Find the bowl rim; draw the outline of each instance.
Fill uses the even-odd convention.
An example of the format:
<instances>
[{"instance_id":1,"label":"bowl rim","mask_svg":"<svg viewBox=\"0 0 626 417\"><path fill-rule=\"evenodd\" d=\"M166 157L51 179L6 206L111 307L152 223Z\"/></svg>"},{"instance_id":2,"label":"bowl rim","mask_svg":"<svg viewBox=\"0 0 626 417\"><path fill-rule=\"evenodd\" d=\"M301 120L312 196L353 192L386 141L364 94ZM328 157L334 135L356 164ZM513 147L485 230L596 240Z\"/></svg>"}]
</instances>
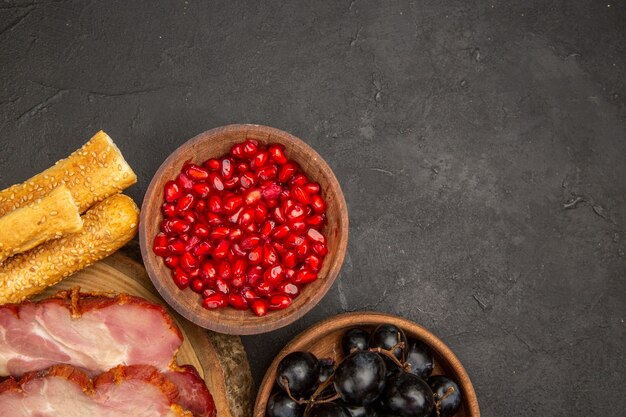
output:
<instances>
[{"instance_id":1,"label":"bowl rim","mask_svg":"<svg viewBox=\"0 0 626 417\"><path fill-rule=\"evenodd\" d=\"M201 327L226 334L241 335L250 335L266 333L286 326L301 318L319 303L333 285L342 268L346 253L349 234L349 224L347 204L342 189L332 169L318 152L301 139L288 132L272 127L255 124L231 124L207 130L196 135L177 147L161 164L153 176L146 190L141 207L139 227L139 240L142 259L151 281L163 299L176 311L188 320ZM339 206L344 209L339 210L339 223L342 227L338 236L338 243L335 263L336 267L329 270L325 278L327 282L303 305L289 313L272 320L272 312L268 313L263 320L253 325L235 326L229 323L223 323L210 315L219 315L218 311L206 310L208 317L200 317L192 312L160 282L162 278L160 273L153 263L151 257L157 258L152 252L147 234L146 219L147 208L153 198L158 195L157 184L167 168L178 160L183 149L194 146L207 139L242 130L247 131L258 131L271 137L276 136L286 138L307 151L328 175L329 182L336 193Z\"/></svg>"},{"instance_id":2,"label":"bowl rim","mask_svg":"<svg viewBox=\"0 0 626 417\"><path fill-rule=\"evenodd\" d=\"M463 404L466 417L480 417L480 411L475 390L467 372L454 352L440 339L420 324L403 317L387 313L372 311L359 311L355 312L341 313L322 320L301 332L287 343L274 358L267 369L259 386L253 410L252 417L264 417L266 404L274 384L275 372L281 359L302 344L309 343L316 338L342 328L384 324L390 322L415 335L432 349L447 362L447 367L452 369L458 378L456 381L462 389L463 395Z\"/></svg>"}]
</instances>

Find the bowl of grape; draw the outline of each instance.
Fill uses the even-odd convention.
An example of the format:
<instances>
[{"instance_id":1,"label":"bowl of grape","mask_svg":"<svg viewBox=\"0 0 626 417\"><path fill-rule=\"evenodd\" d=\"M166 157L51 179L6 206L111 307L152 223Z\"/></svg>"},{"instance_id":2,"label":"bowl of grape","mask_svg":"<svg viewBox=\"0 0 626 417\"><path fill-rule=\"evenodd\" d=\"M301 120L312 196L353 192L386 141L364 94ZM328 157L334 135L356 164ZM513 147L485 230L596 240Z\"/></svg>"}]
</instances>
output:
<instances>
[{"instance_id":1,"label":"bowl of grape","mask_svg":"<svg viewBox=\"0 0 626 417\"><path fill-rule=\"evenodd\" d=\"M338 315L318 323L299 335L278 354L266 373L257 395L253 417L479 417L480 413L474 388L464 368L454 353L439 339L420 325L398 316L372 312L359 312Z\"/></svg>"}]
</instances>

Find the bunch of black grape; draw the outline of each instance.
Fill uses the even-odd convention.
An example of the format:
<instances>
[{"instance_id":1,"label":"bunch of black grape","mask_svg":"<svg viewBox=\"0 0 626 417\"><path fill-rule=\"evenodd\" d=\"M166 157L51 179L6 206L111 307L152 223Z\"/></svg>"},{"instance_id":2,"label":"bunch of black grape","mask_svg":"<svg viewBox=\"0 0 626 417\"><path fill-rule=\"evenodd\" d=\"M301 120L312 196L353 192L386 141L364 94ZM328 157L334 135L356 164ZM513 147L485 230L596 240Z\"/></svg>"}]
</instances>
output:
<instances>
[{"instance_id":1,"label":"bunch of black grape","mask_svg":"<svg viewBox=\"0 0 626 417\"><path fill-rule=\"evenodd\" d=\"M354 328L345 333L342 339L344 358L336 367L333 360L326 359L318 360L311 352L293 352L284 357L278 367L276 381L278 388L267 402L266 417L450 417L456 413L461 403L461 391L453 380L441 375L431 376L434 366L434 359L430 348L418 340L407 340L403 330L393 325L384 324L379 326L370 334L363 329Z\"/></svg>"}]
</instances>

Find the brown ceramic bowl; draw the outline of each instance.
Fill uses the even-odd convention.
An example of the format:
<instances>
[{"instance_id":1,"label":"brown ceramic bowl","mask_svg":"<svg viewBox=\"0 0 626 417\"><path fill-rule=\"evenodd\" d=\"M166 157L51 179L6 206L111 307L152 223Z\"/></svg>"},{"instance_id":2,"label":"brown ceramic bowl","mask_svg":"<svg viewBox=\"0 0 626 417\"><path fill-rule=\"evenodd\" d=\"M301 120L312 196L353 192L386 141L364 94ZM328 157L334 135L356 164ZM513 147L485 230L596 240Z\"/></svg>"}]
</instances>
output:
<instances>
[{"instance_id":1,"label":"brown ceramic bowl","mask_svg":"<svg viewBox=\"0 0 626 417\"><path fill-rule=\"evenodd\" d=\"M463 366L453 352L438 338L423 327L409 320L397 316L374 312L355 312L335 316L322 321L311 327L300 334L281 350L267 370L259 388L253 413L253 417L264 417L267 402L275 384L276 371L279 363L286 355L294 351L310 351L319 358L333 358L337 361L341 360L341 338L346 331L354 327L361 327L371 330L380 324L392 324L403 329L408 337L420 340L426 344L432 349L435 359L435 368L432 375L443 374L456 381L462 392L463 402L460 410L456 413L454 417L479 417L480 413L477 398L471 382Z\"/></svg>"},{"instance_id":2,"label":"brown ceramic bowl","mask_svg":"<svg viewBox=\"0 0 626 417\"><path fill-rule=\"evenodd\" d=\"M264 333L286 326L304 315L318 303L332 285L340 270L346 250L348 238L348 217L346 203L338 181L330 168L318 153L301 140L286 132L270 127L255 125L229 125L206 131L191 139L176 150L161 165L148 187L142 206L139 235L142 255L148 274L159 293L178 313L198 325L222 333L243 335ZM175 285L171 277L171 272L165 265L162 258L156 256L151 248L163 217L160 209L164 199L163 191L165 182L176 177L187 160L200 164L206 160L226 154L234 144L244 141L247 137L263 143L279 143L284 145L286 156L300 164L301 168L311 180L320 183L321 193L327 203L327 224L323 231L327 238L328 252L317 280L303 287L300 295L285 310L271 311L264 317L257 317L251 310L241 311L229 307L213 310L204 309L201 305L201 297L189 289L182 291Z\"/></svg>"}]
</instances>

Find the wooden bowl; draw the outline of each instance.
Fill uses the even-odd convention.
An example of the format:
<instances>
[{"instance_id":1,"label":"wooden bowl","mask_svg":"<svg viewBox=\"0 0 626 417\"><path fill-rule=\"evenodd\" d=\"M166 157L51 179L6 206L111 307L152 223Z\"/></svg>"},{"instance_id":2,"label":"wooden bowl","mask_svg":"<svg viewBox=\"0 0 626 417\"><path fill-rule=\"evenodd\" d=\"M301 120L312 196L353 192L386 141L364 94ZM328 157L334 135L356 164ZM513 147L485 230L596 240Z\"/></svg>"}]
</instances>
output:
<instances>
[{"instance_id":1,"label":"wooden bowl","mask_svg":"<svg viewBox=\"0 0 626 417\"><path fill-rule=\"evenodd\" d=\"M348 217L346 203L338 181L330 168L318 153L301 140L286 132L270 127L255 125L229 125L206 131L191 139L173 152L158 169L148 188L142 205L139 234L142 257L151 280L160 294L178 313L199 326L223 333L243 335L264 333L286 326L304 315L318 303L333 284L340 270L347 247L348 235ZM213 310L204 309L201 305L201 297L189 289L182 291L175 285L171 277L171 272L165 265L162 259L153 253L152 244L162 219L161 206L164 200L163 190L165 182L176 177L187 160L200 164L206 160L226 154L234 144L244 141L248 137L263 143L279 143L284 145L286 156L296 161L311 180L320 183L321 193L327 203L327 224L323 231L327 238L328 252L317 280L303 287L299 296L285 310L271 311L264 317L258 317L249 310L241 311L229 307Z\"/></svg>"},{"instance_id":2,"label":"wooden bowl","mask_svg":"<svg viewBox=\"0 0 626 417\"><path fill-rule=\"evenodd\" d=\"M320 322L301 333L280 351L266 372L258 391L252 417L265 417L266 405L274 387L277 367L282 358L294 351L310 351L319 358L333 358L338 361L342 359L341 337L346 331L354 327L363 327L371 330L379 324L392 324L403 329L408 337L420 340L426 344L432 349L435 359L434 375L443 374L456 381L462 392L463 400L461 408L454 417L479 417L480 413L477 398L471 382L463 366L453 352L438 338L423 327L409 320L397 316L374 312L356 312L337 315Z\"/></svg>"}]
</instances>

